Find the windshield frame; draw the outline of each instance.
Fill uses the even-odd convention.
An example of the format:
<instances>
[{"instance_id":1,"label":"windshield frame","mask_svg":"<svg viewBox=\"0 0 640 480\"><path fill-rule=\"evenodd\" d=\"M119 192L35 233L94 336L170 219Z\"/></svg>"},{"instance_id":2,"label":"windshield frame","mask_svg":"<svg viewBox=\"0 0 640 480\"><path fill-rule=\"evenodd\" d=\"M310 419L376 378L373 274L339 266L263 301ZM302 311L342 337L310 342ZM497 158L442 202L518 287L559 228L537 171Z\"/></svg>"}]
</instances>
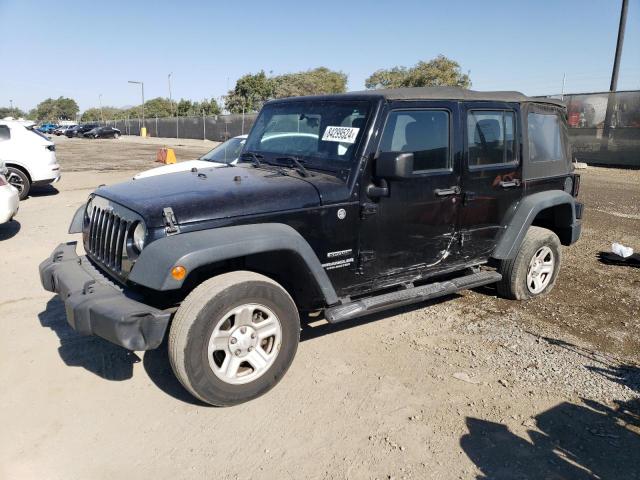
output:
<instances>
[{"instance_id":1,"label":"windshield frame","mask_svg":"<svg viewBox=\"0 0 640 480\"><path fill-rule=\"evenodd\" d=\"M376 116L377 107L375 100L344 96L344 98L331 98L303 97L281 101L275 100L264 105L255 121L246 141L243 151L257 154L261 156L261 161L271 165L284 166L277 158L294 157L302 162L307 169L335 173L353 172L359 166L362 148L366 146L370 127ZM257 148L252 148L251 142L257 134L264 138L264 132L257 132L263 116L270 113L270 109L303 103L314 104L348 104L365 109L364 123L359 132L350 158L342 160L333 159L312 154L297 154L283 151L279 152L268 151ZM319 135L330 125L321 124ZM289 132L274 133L274 136L280 134L285 135Z\"/></svg>"}]
</instances>

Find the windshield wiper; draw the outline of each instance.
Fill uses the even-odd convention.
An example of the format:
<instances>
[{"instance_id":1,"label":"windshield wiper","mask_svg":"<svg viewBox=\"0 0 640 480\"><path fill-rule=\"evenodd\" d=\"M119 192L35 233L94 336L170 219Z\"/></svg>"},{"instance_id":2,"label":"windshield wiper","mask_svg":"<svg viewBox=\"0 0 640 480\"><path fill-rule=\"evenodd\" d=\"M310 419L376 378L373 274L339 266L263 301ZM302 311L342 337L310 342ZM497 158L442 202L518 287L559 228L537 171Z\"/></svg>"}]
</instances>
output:
<instances>
[{"instance_id":1,"label":"windshield wiper","mask_svg":"<svg viewBox=\"0 0 640 480\"><path fill-rule=\"evenodd\" d=\"M312 176L304 166L302 161L296 157L292 156L285 156L283 157L278 157L277 156L276 161L283 160L287 160L291 162L296 167L296 171L297 171L304 177Z\"/></svg>"},{"instance_id":2,"label":"windshield wiper","mask_svg":"<svg viewBox=\"0 0 640 480\"><path fill-rule=\"evenodd\" d=\"M260 167L261 165L260 159L265 157L263 157L263 155L258 154L254 152L249 151L245 152L244 152L240 155L240 159L247 158L247 157L252 159L254 167Z\"/></svg>"}]
</instances>

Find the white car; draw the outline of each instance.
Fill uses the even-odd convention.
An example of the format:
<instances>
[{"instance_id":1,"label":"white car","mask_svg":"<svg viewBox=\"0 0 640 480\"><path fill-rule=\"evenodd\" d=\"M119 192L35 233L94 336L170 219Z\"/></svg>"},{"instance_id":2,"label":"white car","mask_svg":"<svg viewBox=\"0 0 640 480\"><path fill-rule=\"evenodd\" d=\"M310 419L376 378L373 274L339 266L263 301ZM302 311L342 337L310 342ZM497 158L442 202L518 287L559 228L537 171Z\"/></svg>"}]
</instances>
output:
<instances>
[{"instance_id":1,"label":"white car","mask_svg":"<svg viewBox=\"0 0 640 480\"><path fill-rule=\"evenodd\" d=\"M7 181L17 189L21 200L27 197L32 185L43 185L60 181L60 167L56 158L55 144L43 135L17 121L0 120L0 161L5 163L8 170Z\"/></svg>"},{"instance_id":2,"label":"white car","mask_svg":"<svg viewBox=\"0 0 640 480\"><path fill-rule=\"evenodd\" d=\"M0 224L1 224L11 221L17 212L19 207L19 195L18 190L8 183L5 176L7 169L0 162Z\"/></svg>"},{"instance_id":3,"label":"white car","mask_svg":"<svg viewBox=\"0 0 640 480\"><path fill-rule=\"evenodd\" d=\"M209 152L196 160L192 160L161 166L139 173L133 177L133 180L159 175L185 171L189 171L193 168L217 168L236 163L248 136L243 135L234 137L219 145Z\"/></svg>"}]
</instances>

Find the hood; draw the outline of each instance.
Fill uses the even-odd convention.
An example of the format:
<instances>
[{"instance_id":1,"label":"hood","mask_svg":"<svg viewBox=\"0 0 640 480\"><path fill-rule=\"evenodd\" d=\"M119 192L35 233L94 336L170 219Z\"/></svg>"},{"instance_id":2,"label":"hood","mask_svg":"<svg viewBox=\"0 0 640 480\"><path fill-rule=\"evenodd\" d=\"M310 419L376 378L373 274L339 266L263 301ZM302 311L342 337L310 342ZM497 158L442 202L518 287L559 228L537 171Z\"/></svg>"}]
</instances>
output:
<instances>
[{"instance_id":1,"label":"hood","mask_svg":"<svg viewBox=\"0 0 640 480\"><path fill-rule=\"evenodd\" d=\"M179 172L168 175L157 175L99 188L96 194L126 207L140 214L151 229L163 226L162 212L164 208L171 207L179 224L256 214L285 211L317 206L321 203L317 187L296 175L284 176L273 170L244 167L209 168L200 169L196 172Z\"/></svg>"},{"instance_id":2,"label":"hood","mask_svg":"<svg viewBox=\"0 0 640 480\"><path fill-rule=\"evenodd\" d=\"M226 167L226 164L206 161L198 160L191 160L182 162L171 164L161 166L141 172L133 177L134 180L153 176L179 172L189 171L193 168L201 169Z\"/></svg>"}]
</instances>

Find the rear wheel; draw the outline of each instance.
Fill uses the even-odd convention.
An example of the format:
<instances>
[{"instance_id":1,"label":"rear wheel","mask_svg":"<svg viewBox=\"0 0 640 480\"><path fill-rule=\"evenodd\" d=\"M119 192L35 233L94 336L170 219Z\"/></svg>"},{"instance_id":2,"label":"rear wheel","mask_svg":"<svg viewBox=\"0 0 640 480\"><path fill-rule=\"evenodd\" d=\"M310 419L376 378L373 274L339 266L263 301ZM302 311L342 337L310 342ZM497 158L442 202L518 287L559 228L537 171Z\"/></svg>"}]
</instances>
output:
<instances>
[{"instance_id":1,"label":"rear wheel","mask_svg":"<svg viewBox=\"0 0 640 480\"><path fill-rule=\"evenodd\" d=\"M26 173L19 169L14 167L8 167L7 181L18 190L19 194L19 199L24 200L28 195L31 187L31 183Z\"/></svg>"},{"instance_id":2,"label":"rear wheel","mask_svg":"<svg viewBox=\"0 0 640 480\"><path fill-rule=\"evenodd\" d=\"M169 356L172 367L178 379L187 390L202 401L218 406L230 406L256 398L274 387L287 371L294 358L299 340L300 323L297 308L289 294L278 284L267 277L251 272L240 271L221 275L205 281L189 294L176 313L169 334Z\"/></svg>"},{"instance_id":3,"label":"rear wheel","mask_svg":"<svg viewBox=\"0 0 640 480\"><path fill-rule=\"evenodd\" d=\"M556 234L550 230L539 227L529 227L526 235L515 258L510 260L503 260L500 265L499 270L503 277L497 285L498 292L501 296L512 299L523 300L548 293L554 287L561 264L561 244Z\"/></svg>"}]
</instances>

